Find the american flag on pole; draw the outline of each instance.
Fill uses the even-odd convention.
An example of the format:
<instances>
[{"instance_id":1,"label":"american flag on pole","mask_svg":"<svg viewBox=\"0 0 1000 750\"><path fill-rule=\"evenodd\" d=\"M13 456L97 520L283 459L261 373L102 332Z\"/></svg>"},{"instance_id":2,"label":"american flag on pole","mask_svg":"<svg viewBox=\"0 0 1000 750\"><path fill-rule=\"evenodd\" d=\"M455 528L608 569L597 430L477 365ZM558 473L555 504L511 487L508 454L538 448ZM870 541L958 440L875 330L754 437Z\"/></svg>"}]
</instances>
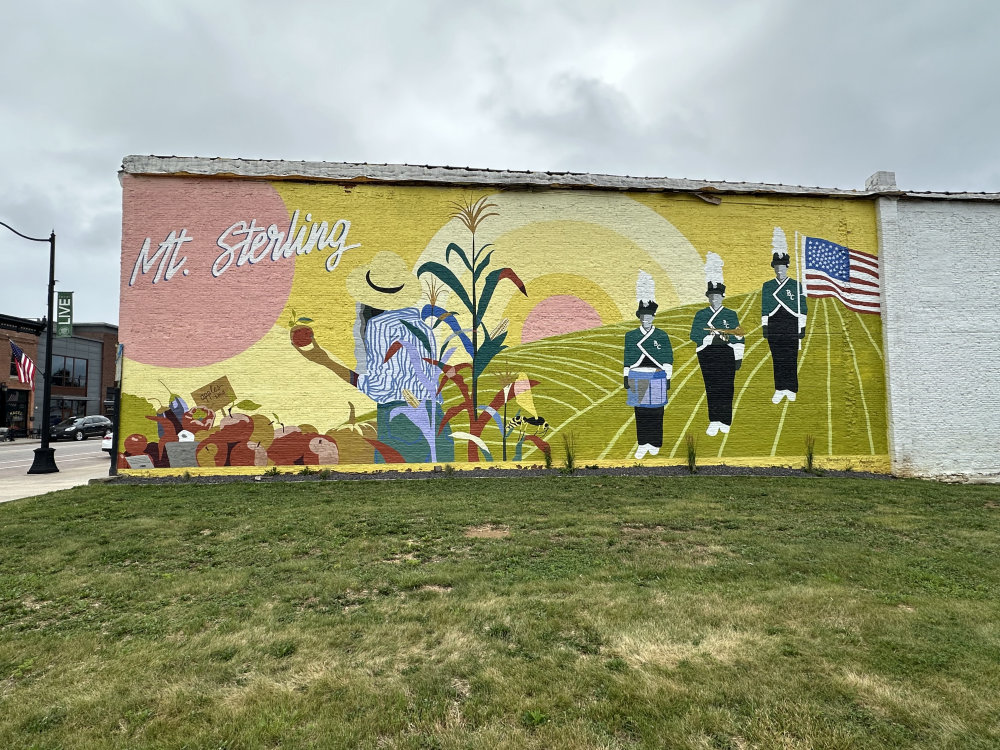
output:
<instances>
[{"instance_id":1,"label":"american flag on pole","mask_svg":"<svg viewBox=\"0 0 1000 750\"><path fill-rule=\"evenodd\" d=\"M879 262L876 256L854 250L826 240L812 237L804 237L805 288L807 297L833 297L839 299L847 308L860 313L880 314L880 291Z\"/></svg>"},{"instance_id":2,"label":"american flag on pole","mask_svg":"<svg viewBox=\"0 0 1000 750\"><path fill-rule=\"evenodd\" d=\"M36 369L34 364L21 348L11 340L9 340L17 371L19 382L29 384L30 388L34 389L34 377Z\"/></svg>"}]
</instances>

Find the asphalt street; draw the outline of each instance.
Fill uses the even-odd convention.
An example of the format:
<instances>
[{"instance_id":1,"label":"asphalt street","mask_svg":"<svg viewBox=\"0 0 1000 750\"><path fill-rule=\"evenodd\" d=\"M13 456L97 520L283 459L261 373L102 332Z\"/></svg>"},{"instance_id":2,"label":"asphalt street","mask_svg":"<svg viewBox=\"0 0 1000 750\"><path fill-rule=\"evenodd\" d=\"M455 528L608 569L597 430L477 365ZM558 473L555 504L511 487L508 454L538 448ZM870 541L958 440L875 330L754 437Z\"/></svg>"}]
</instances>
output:
<instances>
[{"instance_id":1,"label":"asphalt street","mask_svg":"<svg viewBox=\"0 0 1000 750\"><path fill-rule=\"evenodd\" d=\"M35 449L40 446L40 442L20 440L13 443L0 443L0 503L12 500L44 494L51 491L87 484L90 479L108 475L110 457L101 450L101 439L92 438L81 442L54 442L49 445L55 448L55 462L60 472L50 474L30 475L26 473L32 464Z\"/></svg>"}]
</instances>

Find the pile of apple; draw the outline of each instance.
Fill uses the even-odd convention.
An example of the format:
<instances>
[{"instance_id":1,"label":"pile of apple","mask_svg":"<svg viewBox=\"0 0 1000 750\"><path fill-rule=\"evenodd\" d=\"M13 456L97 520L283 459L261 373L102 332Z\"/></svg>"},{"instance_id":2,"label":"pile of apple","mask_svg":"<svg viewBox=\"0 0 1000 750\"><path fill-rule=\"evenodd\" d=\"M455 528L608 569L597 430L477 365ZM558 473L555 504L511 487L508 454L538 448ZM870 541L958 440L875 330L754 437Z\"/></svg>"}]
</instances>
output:
<instances>
[{"instance_id":1,"label":"pile of apple","mask_svg":"<svg viewBox=\"0 0 1000 750\"><path fill-rule=\"evenodd\" d=\"M204 406L188 407L180 397L173 397L169 407L154 416L145 417L158 424L158 441L150 442L142 434L132 434L125 438L120 466L128 468L123 456L148 455L156 468L170 467L166 444L179 441L179 434L184 430L194 436L196 462L200 467L294 465L328 465L340 463L341 455L334 433L322 434L310 425L296 426L284 425L261 414L238 413L230 409L217 412Z\"/></svg>"}]
</instances>

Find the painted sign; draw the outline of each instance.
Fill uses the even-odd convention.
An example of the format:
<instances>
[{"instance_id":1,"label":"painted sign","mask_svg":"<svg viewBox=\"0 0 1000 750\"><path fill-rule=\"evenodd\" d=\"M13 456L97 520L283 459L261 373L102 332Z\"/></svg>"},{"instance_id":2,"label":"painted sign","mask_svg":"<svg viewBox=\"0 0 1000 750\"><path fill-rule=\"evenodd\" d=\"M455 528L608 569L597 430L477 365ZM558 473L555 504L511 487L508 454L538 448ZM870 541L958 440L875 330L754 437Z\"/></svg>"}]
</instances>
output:
<instances>
[{"instance_id":1,"label":"painted sign","mask_svg":"<svg viewBox=\"0 0 1000 750\"><path fill-rule=\"evenodd\" d=\"M887 426L874 206L870 202L804 198L725 197L717 206L685 194L600 192L576 190L472 192L462 188L125 176L120 338L125 346L120 462L123 470L151 464L154 470L259 471L268 466L323 466L371 469L390 464L559 464L570 451L579 466L683 462L691 436L701 462L800 464L808 442L830 464L886 468Z\"/></svg>"}]
</instances>

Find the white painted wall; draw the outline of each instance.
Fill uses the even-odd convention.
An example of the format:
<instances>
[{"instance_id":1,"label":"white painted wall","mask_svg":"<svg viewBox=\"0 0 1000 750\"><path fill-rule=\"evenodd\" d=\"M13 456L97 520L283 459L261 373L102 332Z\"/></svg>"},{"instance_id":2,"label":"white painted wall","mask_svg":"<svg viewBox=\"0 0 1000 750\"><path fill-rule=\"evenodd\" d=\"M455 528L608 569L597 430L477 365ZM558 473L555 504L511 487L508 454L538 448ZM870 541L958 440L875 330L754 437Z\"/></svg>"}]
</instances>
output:
<instances>
[{"instance_id":1,"label":"white painted wall","mask_svg":"<svg viewBox=\"0 0 1000 750\"><path fill-rule=\"evenodd\" d=\"M1000 203L959 200L925 200L878 198L883 314L889 408L890 450L894 473L919 476L969 478L1000 478L1000 240Z\"/></svg>"}]
</instances>

